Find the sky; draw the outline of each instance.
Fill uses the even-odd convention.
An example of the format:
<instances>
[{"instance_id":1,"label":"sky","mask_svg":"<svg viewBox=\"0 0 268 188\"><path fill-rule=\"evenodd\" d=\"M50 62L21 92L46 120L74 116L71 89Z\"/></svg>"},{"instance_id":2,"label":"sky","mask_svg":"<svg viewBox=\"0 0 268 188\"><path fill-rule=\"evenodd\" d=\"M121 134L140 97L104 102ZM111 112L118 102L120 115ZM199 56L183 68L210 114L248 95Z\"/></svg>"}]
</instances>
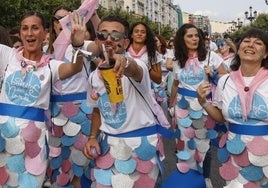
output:
<instances>
[{"instance_id":1,"label":"sky","mask_svg":"<svg viewBox=\"0 0 268 188\"><path fill-rule=\"evenodd\" d=\"M182 11L185 12L193 14L208 16L210 20L217 21L226 22L237 21L237 18L240 18L240 21L242 21L246 23L250 21L246 19L245 18L245 14L244 14L247 10L249 13L249 7L252 6L252 12L256 10L259 13L268 13L268 5L266 5L265 0L173 0L173 4L178 5L179 5Z\"/></svg>"}]
</instances>

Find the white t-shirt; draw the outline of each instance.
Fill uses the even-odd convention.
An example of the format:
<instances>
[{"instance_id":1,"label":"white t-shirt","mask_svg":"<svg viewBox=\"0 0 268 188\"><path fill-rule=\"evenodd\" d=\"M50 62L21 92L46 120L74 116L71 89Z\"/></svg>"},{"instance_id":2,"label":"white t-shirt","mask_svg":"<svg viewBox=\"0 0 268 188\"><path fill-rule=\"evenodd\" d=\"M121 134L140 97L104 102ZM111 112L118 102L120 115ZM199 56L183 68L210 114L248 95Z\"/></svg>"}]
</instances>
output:
<instances>
[{"instance_id":1,"label":"white t-shirt","mask_svg":"<svg viewBox=\"0 0 268 188\"><path fill-rule=\"evenodd\" d=\"M214 105L221 109L224 117L228 122L244 124L268 124L268 100L267 96L268 90L268 80L264 81L256 90L253 98L252 105L252 109L250 113L247 118L247 120L245 123L242 119L242 114L241 105L236 87L233 81L228 74L222 76L219 80L218 85L215 92L215 97L213 101L213 105ZM254 77L244 77L245 85L249 85L253 78Z\"/></svg>"},{"instance_id":2,"label":"white t-shirt","mask_svg":"<svg viewBox=\"0 0 268 188\"><path fill-rule=\"evenodd\" d=\"M16 57L16 49L10 48L4 45L0 45L0 78L4 79L3 83L0 97L0 101L5 103L24 106L28 106L35 107L47 110L49 104L51 84L55 84L55 82L59 80L58 68L62 61L52 60L49 61L50 66L39 67L36 71L30 72L26 72L25 77L22 77L21 72L21 64ZM51 76L53 80L51 81Z\"/></svg>"},{"instance_id":3,"label":"white t-shirt","mask_svg":"<svg viewBox=\"0 0 268 188\"><path fill-rule=\"evenodd\" d=\"M174 61L173 64L173 75L175 80L179 80L179 87L182 87L190 90L194 90L195 91L201 82L208 81L208 77L205 72L204 70L204 66L208 64L211 68L213 70L217 69L223 61L223 60L219 55L212 51L210 53L210 60L208 61L208 54L204 61L199 62L198 66L198 70L196 74L193 69L191 69L188 71L184 68L180 68L179 64L178 66L178 61Z\"/></svg>"},{"instance_id":4,"label":"white t-shirt","mask_svg":"<svg viewBox=\"0 0 268 188\"><path fill-rule=\"evenodd\" d=\"M86 62L88 61L84 58L84 65L82 71L64 80L57 82L56 87L53 87L53 94L61 94L61 95L73 93L77 93L86 92L87 88L87 83L88 77L90 73L90 62ZM65 55L65 59L67 62L65 63L69 63L72 61L73 55L73 50L72 45L69 45L66 50ZM90 43L93 41L85 41L84 44L85 47Z\"/></svg>"},{"instance_id":5,"label":"white t-shirt","mask_svg":"<svg viewBox=\"0 0 268 188\"><path fill-rule=\"evenodd\" d=\"M100 129L105 132L113 134L123 133L142 128L151 126L156 124L156 120L155 120L151 110L142 97L137 91L126 76L121 77L124 98L123 102L119 103L115 106L116 110L114 116L111 107L111 105L106 92L103 81L100 77L98 71L98 69L91 73L89 79L88 96L87 98L89 106L98 107L100 111L101 115L101 125ZM142 94L147 101L152 107L152 99L150 95L150 80L147 67L146 67L145 63L137 59L134 60L143 68L143 77L142 81L138 83L133 80L132 81ZM98 100L94 100L90 97L92 93L98 93L99 97Z\"/></svg>"}]
</instances>

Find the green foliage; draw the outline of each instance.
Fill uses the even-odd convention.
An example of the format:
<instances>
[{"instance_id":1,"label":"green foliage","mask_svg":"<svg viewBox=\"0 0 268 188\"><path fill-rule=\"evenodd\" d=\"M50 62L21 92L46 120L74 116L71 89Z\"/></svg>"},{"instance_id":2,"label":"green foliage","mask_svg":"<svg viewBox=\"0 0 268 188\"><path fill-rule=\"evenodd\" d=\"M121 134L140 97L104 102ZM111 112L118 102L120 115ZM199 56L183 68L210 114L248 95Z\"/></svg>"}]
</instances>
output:
<instances>
[{"instance_id":1,"label":"green foliage","mask_svg":"<svg viewBox=\"0 0 268 188\"><path fill-rule=\"evenodd\" d=\"M80 6L80 0L3 0L0 5L0 24L6 28L11 28L19 25L19 22L21 15L30 10L41 12L49 22L53 12L58 6L63 5L67 6L74 10ZM119 15L128 20L130 25L138 21L142 21L149 25L152 30L155 34L158 34L160 29L160 34L164 36L167 40L171 36L172 36L174 32L170 26L164 26L162 25L159 27L158 23L150 21L148 17L139 15L132 12L128 12L124 11L121 7L117 7L113 9L106 9L99 4L97 12L100 18L110 14Z\"/></svg>"},{"instance_id":2,"label":"green foliage","mask_svg":"<svg viewBox=\"0 0 268 188\"><path fill-rule=\"evenodd\" d=\"M147 24L152 30L154 34L159 34L159 30L160 30L160 34L166 38L167 39L168 39L173 35L174 31L171 27L167 25L168 26L159 25L159 23L155 22L153 22L146 16L139 15L132 12L128 12L123 10L121 7L117 7L114 9L108 9L108 10L103 7L99 5L98 10L99 11L97 11L100 18L104 17L108 15L119 15L127 20L129 23L131 25L136 22L141 21Z\"/></svg>"},{"instance_id":3,"label":"green foliage","mask_svg":"<svg viewBox=\"0 0 268 188\"><path fill-rule=\"evenodd\" d=\"M77 9L80 5L80 0L9 0L7 1L2 1L0 4L0 25L1 25L7 28L11 28L19 25L19 21L21 16L26 12L31 10L41 12L45 17L48 21L49 21L53 11L55 8L61 5L65 5L71 8L72 9Z\"/></svg>"},{"instance_id":4,"label":"green foliage","mask_svg":"<svg viewBox=\"0 0 268 188\"><path fill-rule=\"evenodd\" d=\"M256 27L262 29L266 31L268 31L268 14L259 14L257 18L256 17L256 21L255 19L252 24L245 26L241 27L240 29L235 32L231 34L231 37L234 39L238 38L239 36L247 30L251 28L252 27Z\"/></svg>"}]
</instances>

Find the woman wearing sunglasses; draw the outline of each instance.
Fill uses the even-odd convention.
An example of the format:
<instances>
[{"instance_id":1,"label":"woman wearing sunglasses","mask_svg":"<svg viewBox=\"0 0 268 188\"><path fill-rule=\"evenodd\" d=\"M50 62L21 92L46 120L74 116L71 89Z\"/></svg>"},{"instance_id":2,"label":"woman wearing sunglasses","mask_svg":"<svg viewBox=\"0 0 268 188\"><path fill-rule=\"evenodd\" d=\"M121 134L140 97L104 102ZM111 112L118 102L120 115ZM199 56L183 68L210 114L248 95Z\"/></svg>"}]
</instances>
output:
<instances>
[{"instance_id":1,"label":"woman wearing sunglasses","mask_svg":"<svg viewBox=\"0 0 268 188\"><path fill-rule=\"evenodd\" d=\"M230 66L235 55L236 51L236 47L235 45L230 38L226 38L228 39L222 39L218 41L217 42L218 50L219 54L224 60L224 65L228 73L229 72L231 71Z\"/></svg>"},{"instance_id":2,"label":"woman wearing sunglasses","mask_svg":"<svg viewBox=\"0 0 268 188\"><path fill-rule=\"evenodd\" d=\"M82 145L90 134L90 132L87 127L90 123L90 114L92 113L92 109L85 104L86 99L87 81L91 71L96 67L89 57L83 57L84 63L82 71L75 75L65 80L59 81L57 82L56 87L53 88L52 93L50 109L51 120L49 125L50 129L50 140L58 140L57 144L52 142L48 142L51 150L49 165L49 169L47 173L50 181L53 187L63 187L72 185L76 188L83 187L89 187L90 183L89 177L85 175L86 169L88 167L89 161L83 154L81 149ZM86 28L83 45L74 47L70 44L67 48L63 60L68 63L72 58L77 49L85 48L90 44L94 44L95 30L94 25L98 25L98 17L95 13L86 24ZM70 8L63 6L59 6L54 12L52 17L51 36L48 51L53 56L54 51L53 44L62 31L62 27L59 20L70 14ZM52 154L55 150L60 152L60 156ZM62 182L65 176L69 177L68 181ZM94 18L97 23L92 24L91 22ZM66 165L70 165L70 168L66 169ZM58 161L61 156L63 160Z\"/></svg>"},{"instance_id":3,"label":"woman wearing sunglasses","mask_svg":"<svg viewBox=\"0 0 268 188\"><path fill-rule=\"evenodd\" d=\"M58 7L54 10L51 20L51 25L49 31L49 42L48 47L46 44L43 48L44 51L50 54L52 54L54 53L54 49L53 44L59 34L62 30L62 27L59 21L59 20L67 15L73 11L68 7L63 5Z\"/></svg>"}]
</instances>

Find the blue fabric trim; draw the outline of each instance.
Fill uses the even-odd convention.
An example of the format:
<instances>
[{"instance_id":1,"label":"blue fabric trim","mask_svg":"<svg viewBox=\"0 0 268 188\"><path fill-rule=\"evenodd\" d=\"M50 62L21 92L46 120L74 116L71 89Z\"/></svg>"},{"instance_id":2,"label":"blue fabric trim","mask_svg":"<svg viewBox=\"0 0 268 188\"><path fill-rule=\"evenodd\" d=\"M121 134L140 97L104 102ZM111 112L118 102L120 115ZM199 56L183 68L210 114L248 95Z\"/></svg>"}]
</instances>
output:
<instances>
[{"instance_id":1,"label":"blue fabric trim","mask_svg":"<svg viewBox=\"0 0 268 188\"><path fill-rule=\"evenodd\" d=\"M189 96L190 97L197 98L198 96L196 91L191 90L179 87L178 89L178 93L184 96ZM212 98L212 94L211 93L205 98L209 99Z\"/></svg>"},{"instance_id":2,"label":"blue fabric trim","mask_svg":"<svg viewBox=\"0 0 268 188\"><path fill-rule=\"evenodd\" d=\"M268 135L268 125L247 125L239 124L229 123L229 131L234 133L239 134L255 136L263 136Z\"/></svg>"},{"instance_id":3,"label":"blue fabric trim","mask_svg":"<svg viewBox=\"0 0 268 188\"><path fill-rule=\"evenodd\" d=\"M175 169L164 181L162 184L162 188L202 188L206 188L205 180L203 175L198 172L198 171L191 169L186 173L183 173L181 172L177 169Z\"/></svg>"},{"instance_id":4,"label":"blue fabric trim","mask_svg":"<svg viewBox=\"0 0 268 188\"><path fill-rule=\"evenodd\" d=\"M0 115L15 117L20 118L37 121L44 122L45 120L45 116L44 109L36 108L35 107L21 106L17 105L0 103Z\"/></svg>"},{"instance_id":5,"label":"blue fabric trim","mask_svg":"<svg viewBox=\"0 0 268 188\"><path fill-rule=\"evenodd\" d=\"M69 94L61 95L51 95L51 97L50 101L53 102L65 102L79 100L85 100L87 96L87 93L86 92L82 92L82 93Z\"/></svg>"},{"instance_id":6,"label":"blue fabric trim","mask_svg":"<svg viewBox=\"0 0 268 188\"><path fill-rule=\"evenodd\" d=\"M139 137L146 136L154 134L159 134L167 138L171 138L170 139L174 137L174 133L166 128L158 124L150 127L147 127L132 131L126 133L114 134L107 133L105 132L106 135L116 137L121 137L125 138L130 137Z\"/></svg>"}]
</instances>

